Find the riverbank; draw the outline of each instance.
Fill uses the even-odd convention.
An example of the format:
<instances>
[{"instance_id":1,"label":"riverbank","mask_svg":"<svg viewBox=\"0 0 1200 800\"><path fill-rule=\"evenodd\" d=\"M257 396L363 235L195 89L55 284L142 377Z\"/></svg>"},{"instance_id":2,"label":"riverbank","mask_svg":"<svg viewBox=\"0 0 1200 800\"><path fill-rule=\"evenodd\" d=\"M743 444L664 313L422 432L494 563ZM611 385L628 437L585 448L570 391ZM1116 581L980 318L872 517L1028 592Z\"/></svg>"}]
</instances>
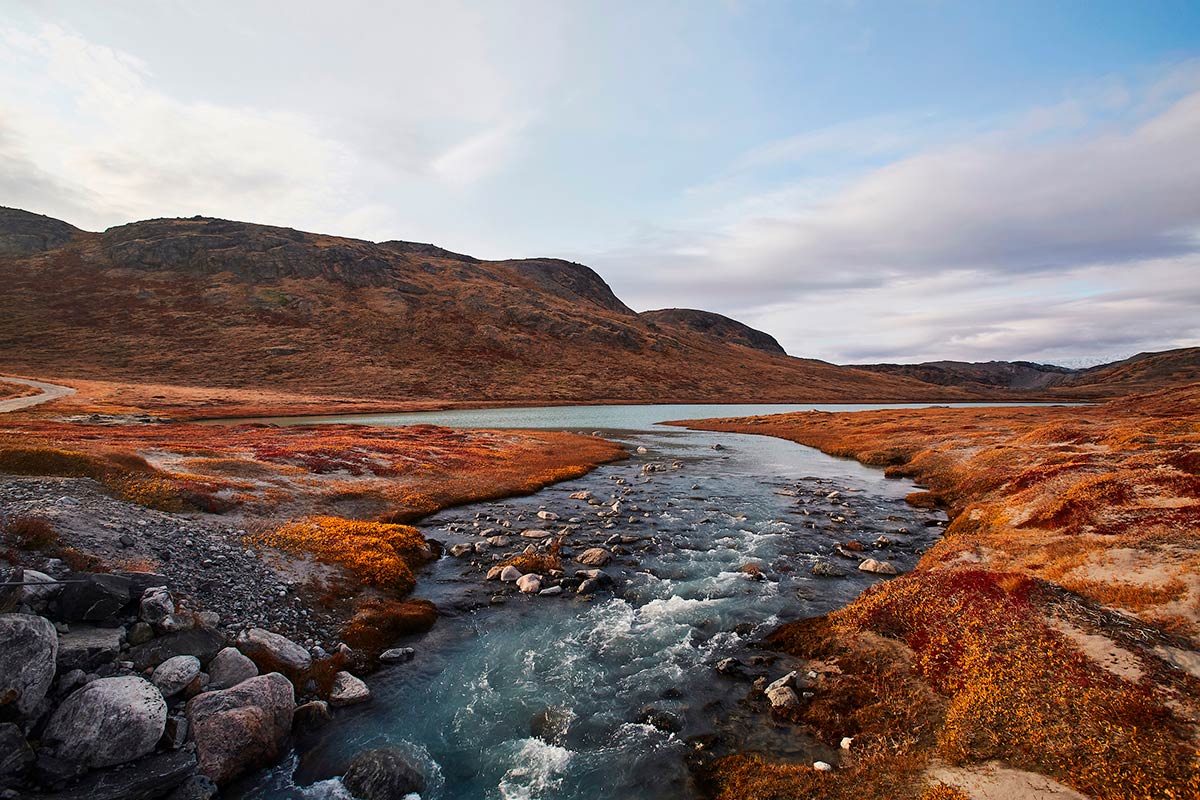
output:
<instances>
[{"instance_id":1,"label":"riverbank","mask_svg":"<svg viewBox=\"0 0 1200 800\"><path fill-rule=\"evenodd\" d=\"M1200 389L1194 386L1091 407L891 410L833 414L814 412L754 418L696 420L679 423L697 429L776 436L879 467L928 487L908 499L917 506L944 509L952 519L945 538L924 556L915 572L869 590L841 611L781 626L766 644L815 664L837 666L833 674L820 673L818 700L775 711L832 745L852 738L841 770L828 774L803 765L779 764L748 752L706 766L714 794L723 800L768 796L889 797L947 796L938 784L970 789L973 797L1002 780L1054 780L1054 797L1185 798L1200 792L1200 765L1196 747L1200 707L1200 628ZM1017 771L1017 777L996 771L997 762Z\"/></svg>"},{"instance_id":2,"label":"riverbank","mask_svg":"<svg viewBox=\"0 0 1200 800\"><path fill-rule=\"evenodd\" d=\"M409 598L417 568L440 555L440 545L406 523L456 504L528 494L626 456L622 446L597 437L548 432L408 428L221 426L168 422L141 408L119 415L54 416L41 409L0 416L0 582L0 621L6 641L21 642L0 654L0 735L15 757L0 762L0 796L79 791L93 797L165 796L177 785L193 785L202 774L222 784L281 756L295 725L328 719L329 707L360 702L370 696L359 677L371 671L380 653L406 634L427 630L438 617L434 605ZM100 761L83 755L97 745L87 715L122 716L127 705L146 711L126 731L99 730L115 743ZM269 727L226 719L203 726L227 711L271 716ZM240 664L238 685L209 682L229 664ZM183 665L187 680L165 678L158 671ZM194 701L220 694L222 699L197 703L229 707L194 712ZM243 692L240 679L259 681Z\"/></svg>"}]
</instances>

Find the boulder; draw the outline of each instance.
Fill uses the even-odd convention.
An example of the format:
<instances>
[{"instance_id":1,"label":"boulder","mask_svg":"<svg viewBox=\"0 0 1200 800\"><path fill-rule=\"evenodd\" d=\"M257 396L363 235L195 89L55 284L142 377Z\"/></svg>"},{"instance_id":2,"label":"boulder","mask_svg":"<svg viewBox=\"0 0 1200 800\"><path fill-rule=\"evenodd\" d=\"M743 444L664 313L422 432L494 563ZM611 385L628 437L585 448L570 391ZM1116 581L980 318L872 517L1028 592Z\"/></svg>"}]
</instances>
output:
<instances>
[{"instance_id":1,"label":"boulder","mask_svg":"<svg viewBox=\"0 0 1200 800\"><path fill-rule=\"evenodd\" d=\"M54 755L60 759L84 764L92 768L111 766L134 760L152 751L163 734L167 715L166 703L158 690L149 682L137 675L96 679L67 697L51 717L43 736L43 743L51 745Z\"/></svg>"},{"instance_id":2,"label":"boulder","mask_svg":"<svg viewBox=\"0 0 1200 800\"><path fill-rule=\"evenodd\" d=\"M563 594L564 590L560 584L556 586L553 586L543 589L538 592L539 596L555 596Z\"/></svg>"},{"instance_id":3,"label":"boulder","mask_svg":"<svg viewBox=\"0 0 1200 800\"><path fill-rule=\"evenodd\" d=\"M844 577L848 574L844 570L827 561L816 561L811 568L811 572L814 576L825 577Z\"/></svg>"},{"instance_id":4,"label":"boulder","mask_svg":"<svg viewBox=\"0 0 1200 800\"><path fill-rule=\"evenodd\" d=\"M160 691L164 697L169 698L182 691L195 679L201 674L201 668L200 661L196 657L188 655L179 655L162 662L154 671L151 677L151 681Z\"/></svg>"},{"instance_id":5,"label":"boulder","mask_svg":"<svg viewBox=\"0 0 1200 800\"><path fill-rule=\"evenodd\" d=\"M789 686L780 686L773 688L768 687L766 694L768 700L773 708L788 708L798 706L800 702L797 693Z\"/></svg>"},{"instance_id":6,"label":"boulder","mask_svg":"<svg viewBox=\"0 0 1200 800\"><path fill-rule=\"evenodd\" d=\"M450 547L448 551L451 556L457 558L461 558L474 553L475 549L473 544L467 543L460 543Z\"/></svg>"},{"instance_id":7,"label":"boulder","mask_svg":"<svg viewBox=\"0 0 1200 800\"><path fill-rule=\"evenodd\" d=\"M342 707L368 701L371 696L369 688L362 680L345 671L338 671L335 676L329 699L330 704L335 707Z\"/></svg>"},{"instance_id":8,"label":"boulder","mask_svg":"<svg viewBox=\"0 0 1200 800\"><path fill-rule=\"evenodd\" d=\"M321 700L314 700L296 707L293 720L294 729L301 732L309 732L317 730L332 721L332 716L328 702Z\"/></svg>"},{"instance_id":9,"label":"boulder","mask_svg":"<svg viewBox=\"0 0 1200 800\"><path fill-rule=\"evenodd\" d=\"M378 658L380 662L386 664L402 663L412 660L416 654L414 648L407 647L393 648L383 651Z\"/></svg>"},{"instance_id":10,"label":"boulder","mask_svg":"<svg viewBox=\"0 0 1200 800\"><path fill-rule=\"evenodd\" d=\"M612 555L608 550L598 547L594 547L586 550L576 556L575 560L579 563L589 566L596 567L605 567L612 559Z\"/></svg>"},{"instance_id":11,"label":"boulder","mask_svg":"<svg viewBox=\"0 0 1200 800\"><path fill-rule=\"evenodd\" d=\"M248 679L231 688L202 694L188 702L186 712L196 746L200 771L218 784L223 784L253 769L269 765L283 755L287 738L292 725L295 706L293 685L280 673L271 673Z\"/></svg>"},{"instance_id":12,"label":"boulder","mask_svg":"<svg viewBox=\"0 0 1200 800\"><path fill-rule=\"evenodd\" d=\"M252 660L233 647L226 647L216 654L207 666L210 679L208 686L212 689L224 689L229 688L259 674L258 669Z\"/></svg>"},{"instance_id":13,"label":"boulder","mask_svg":"<svg viewBox=\"0 0 1200 800\"><path fill-rule=\"evenodd\" d=\"M541 576L530 573L521 576L516 582L517 587L522 593L531 594L535 594L541 591L542 585L542 580Z\"/></svg>"},{"instance_id":14,"label":"boulder","mask_svg":"<svg viewBox=\"0 0 1200 800\"><path fill-rule=\"evenodd\" d=\"M58 648L58 636L53 624L43 617L25 614L0 614L0 707L14 705L18 713L23 715L31 713L45 697L54 678Z\"/></svg>"},{"instance_id":15,"label":"boulder","mask_svg":"<svg viewBox=\"0 0 1200 800\"><path fill-rule=\"evenodd\" d=\"M130 601L130 580L122 576L96 573L75 573L70 576L70 580L66 582L58 600L60 616L68 622L83 621L100 621L112 618L122 610Z\"/></svg>"},{"instance_id":16,"label":"boulder","mask_svg":"<svg viewBox=\"0 0 1200 800\"><path fill-rule=\"evenodd\" d=\"M35 759L35 754L18 726L12 723L1 723L0 728L0 788L15 782L32 764Z\"/></svg>"},{"instance_id":17,"label":"boulder","mask_svg":"<svg viewBox=\"0 0 1200 800\"><path fill-rule=\"evenodd\" d=\"M76 669L87 671L93 671L101 665L115 660L120 654L122 628L100 628L76 625L67 632L58 636L57 666L59 673L66 673Z\"/></svg>"},{"instance_id":18,"label":"boulder","mask_svg":"<svg viewBox=\"0 0 1200 800\"><path fill-rule=\"evenodd\" d=\"M684 726L682 720L678 715L666 710L646 706L640 713L637 719L638 723L648 725L664 732L675 733L682 731Z\"/></svg>"},{"instance_id":19,"label":"boulder","mask_svg":"<svg viewBox=\"0 0 1200 800\"><path fill-rule=\"evenodd\" d=\"M42 605L61 593L63 586L52 577L40 571L29 569L24 569L22 579L28 584L23 586L21 592L21 602L34 607Z\"/></svg>"},{"instance_id":20,"label":"boulder","mask_svg":"<svg viewBox=\"0 0 1200 800\"><path fill-rule=\"evenodd\" d=\"M780 678L772 682L766 687L765 692L769 697L772 692L780 689L793 686L798 673L793 670Z\"/></svg>"},{"instance_id":21,"label":"boulder","mask_svg":"<svg viewBox=\"0 0 1200 800\"><path fill-rule=\"evenodd\" d=\"M177 655L193 655L199 659L202 666L208 663L225 644L225 638L220 632L209 628L199 627L163 635L129 649L128 657L139 671L156 666L166 660Z\"/></svg>"},{"instance_id":22,"label":"boulder","mask_svg":"<svg viewBox=\"0 0 1200 800\"><path fill-rule=\"evenodd\" d=\"M311 668L312 660L310 653L303 647L281 635L259 628L252 628L241 636L237 642L238 649L253 661L262 671L278 671L293 678L304 676Z\"/></svg>"},{"instance_id":23,"label":"boulder","mask_svg":"<svg viewBox=\"0 0 1200 800\"><path fill-rule=\"evenodd\" d=\"M139 612L139 619L153 626L159 626L170 617L175 614L176 608L172 595L165 586L147 588L141 597Z\"/></svg>"},{"instance_id":24,"label":"boulder","mask_svg":"<svg viewBox=\"0 0 1200 800\"><path fill-rule=\"evenodd\" d=\"M539 518L546 521L556 521L560 518L558 514L545 510L541 510L537 512L538 519Z\"/></svg>"},{"instance_id":25,"label":"boulder","mask_svg":"<svg viewBox=\"0 0 1200 800\"><path fill-rule=\"evenodd\" d=\"M858 570L879 574L894 575L899 574L899 569L889 561L880 561L872 558L868 558L859 564Z\"/></svg>"},{"instance_id":26,"label":"boulder","mask_svg":"<svg viewBox=\"0 0 1200 800\"><path fill-rule=\"evenodd\" d=\"M127 636L127 643L131 646L139 645L149 641L154 638L155 634L153 629L147 622L138 621L133 624L130 629Z\"/></svg>"},{"instance_id":27,"label":"boulder","mask_svg":"<svg viewBox=\"0 0 1200 800\"><path fill-rule=\"evenodd\" d=\"M503 582L515 582L519 580L523 574L519 568L515 566L510 565L504 567L499 576L499 579Z\"/></svg>"},{"instance_id":28,"label":"boulder","mask_svg":"<svg viewBox=\"0 0 1200 800\"><path fill-rule=\"evenodd\" d=\"M360 753L352 759L341 782L354 796L363 800L396 800L409 794L422 792L426 783L424 777L400 749L392 747L382 747Z\"/></svg>"}]
</instances>

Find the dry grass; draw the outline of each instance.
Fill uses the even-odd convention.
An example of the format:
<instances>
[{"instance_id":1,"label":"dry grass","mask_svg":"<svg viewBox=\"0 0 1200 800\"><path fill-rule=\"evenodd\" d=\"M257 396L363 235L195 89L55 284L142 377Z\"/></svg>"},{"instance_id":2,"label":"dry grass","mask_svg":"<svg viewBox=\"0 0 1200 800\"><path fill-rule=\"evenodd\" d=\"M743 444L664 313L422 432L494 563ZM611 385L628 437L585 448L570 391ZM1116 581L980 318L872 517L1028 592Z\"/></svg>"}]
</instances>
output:
<instances>
[{"instance_id":1,"label":"dry grass","mask_svg":"<svg viewBox=\"0 0 1200 800\"><path fill-rule=\"evenodd\" d=\"M42 518L27 516L17 516L6 521L3 527L3 532L6 540L19 550L45 550L55 547L59 544L59 535L50 522Z\"/></svg>"},{"instance_id":2,"label":"dry grass","mask_svg":"<svg viewBox=\"0 0 1200 800\"><path fill-rule=\"evenodd\" d=\"M404 525L357 521L325 516L290 522L264 533L252 536L251 542L298 554L310 554L321 560L346 567L365 585L388 589L405 595L415 586L414 569L433 557L423 535L417 529Z\"/></svg>"}]
</instances>

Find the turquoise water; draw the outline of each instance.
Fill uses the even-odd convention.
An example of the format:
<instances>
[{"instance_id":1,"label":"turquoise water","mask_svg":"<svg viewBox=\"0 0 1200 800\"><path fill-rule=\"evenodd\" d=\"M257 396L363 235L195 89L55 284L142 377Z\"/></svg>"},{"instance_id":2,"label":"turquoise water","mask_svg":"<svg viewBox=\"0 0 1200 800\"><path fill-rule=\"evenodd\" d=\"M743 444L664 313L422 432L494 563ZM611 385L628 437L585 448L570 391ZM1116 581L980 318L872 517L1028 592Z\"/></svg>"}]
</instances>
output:
<instances>
[{"instance_id":1,"label":"turquoise water","mask_svg":"<svg viewBox=\"0 0 1200 800\"><path fill-rule=\"evenodd\" d=\"M890 536L897 543L879 555L908 570L940 532L934 514L910 508L902 501L912 484L884 479L881 472L771 437L699 432L654 424L665 419L769 413L800 409L863 410L865 406L685 406L559 407L318 418L303 421L593 430L647 452L528 497L449 510L423 521L423 532L448 544L479 541L481 531L510 522L515 530L533 525L541 508L576 521L566 541L576 551L618 533L640 541L606 570L617 580L613 590L591 598L510 596L501 606L488 603L498 585L485 583L468 561L444 557L421 574L416 594L436 601L443 615L431 633L410 643L419 653L411 663L384 668L367 680L375 697L368 705L342 710L321 740L302 743L287 762L236 789L232 795L265 800L348 797L337 778L354 752L385 744L404 747L429 778L424 800L578 800L690 798L698 794L687 765L701 740L712 753L755 746L798 761L837 761L838 754L772 723L743 703L749 684L718 675L712 667L721 657L751 658L755 641L781 621L839 608L881 577L848 568L846 578L814 578L810 568L818 559L847 566L832 550L840 542ZM666 732L638 720L647 707L674 713L682 729ZM615 517L597 517L594 507L568 496L582 489L622 509ZM565 722L561 730L539 736L533 721L550 708ZM750 561L763 567L768 579L753 582L738 570ZM786 672L786 661L760 667L770 679Z\"/></svg>"}]
</instances>

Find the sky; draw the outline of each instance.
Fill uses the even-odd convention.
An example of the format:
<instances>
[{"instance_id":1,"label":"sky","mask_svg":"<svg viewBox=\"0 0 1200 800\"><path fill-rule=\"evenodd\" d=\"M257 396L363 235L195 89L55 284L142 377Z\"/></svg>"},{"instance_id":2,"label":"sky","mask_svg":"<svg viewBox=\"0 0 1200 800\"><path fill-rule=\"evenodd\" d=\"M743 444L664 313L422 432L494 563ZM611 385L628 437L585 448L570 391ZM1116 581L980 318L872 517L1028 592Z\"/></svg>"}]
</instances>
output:
<instances>
[{"instance_id":1,"label":"sky","mask_svg":"<svg viewBox=\"0 0 1200 800\"><path fill-rule=\"evenodd\" d=\"M1014 359L1087 366L1150 350L1200 345L1200 4L1194 0L985 2L914 0L501 2L75 2L0 0L0 201L96 230L139 219L202 214L370 239L430 242L485 258L561 257L593 266L634 310L687 306L721 312L774 334L791 354L847 363Z\"/></svg>"}]
</instances>

